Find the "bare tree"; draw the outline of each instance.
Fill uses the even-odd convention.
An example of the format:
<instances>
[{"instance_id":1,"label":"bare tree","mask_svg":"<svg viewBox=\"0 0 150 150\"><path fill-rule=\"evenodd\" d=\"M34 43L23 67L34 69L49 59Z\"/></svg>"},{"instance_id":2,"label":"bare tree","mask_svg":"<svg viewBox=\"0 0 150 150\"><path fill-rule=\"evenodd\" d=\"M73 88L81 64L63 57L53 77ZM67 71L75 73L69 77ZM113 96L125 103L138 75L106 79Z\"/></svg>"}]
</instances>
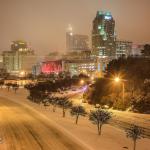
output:
<instances>
[{"instance_id":1,"label":"bare tree","mask_svg":"<svg viewBox=\"0 0 150 150\"><path fill-rule=\"evenodd\" d=\"M80 116L85 116L87 114L84 107L82 106L74 106L72 107L70 112L72 116L76 116L76 120L75 123L78 124L79 115Z\"/></svg>"},{"instance_id":2,"label":"bare tree","mask_svg":"<svg viewBox=\"0 0 150 150\"><path fill-rule=\"evenodd\" d=\"M98 133L100 136L101 134L101 132L102 126L108 122L108 120L110 120L112 116L112 113L108 111L100 109L96 109L98 110L91 111L89 115L89 119L93 124L97 125Z\"/></svg>"},{"instance_id":3,"label":"bare tree","mask_svg":"<svg viewBox=\"0 0 150 150\"><path fill-rule=\"evenodd\" d=\"M16 92L19 88L19 85L17 84L12 84L12 87L15 92L16 94Z\"/></svg>"},{"instance_id":4,"label":"bare tree","mask_svg":"<svg viewBox=\"0 0 150 150\"><path fill-rule=\"evenodd\" d=\"M66 109L71 107L72 106L72 102L67 99L69 98L65 97L63 97L58 100L58 105L62 108L63 112L63 117L65 117L66 111Z\"/></svg>"},{"instance_id":5,"label":"bare tree","mask_svg":"<svg viewBox=\"0 0 150 150\"><path fill-rule=\"evenodd\" d=\"M9 88L13 85L11 83L7 83L5 84L6 86L8 91L11 89Z\"/></svg>"},{"instance_id":6,"label":"bare tree","mask_svg":"<svg viewBox=\"0 0 150 150\"><path fill-rule=\"evenodd\" d=\"M57 105L58 101L58 98L56 97L50 97L49 99L49 103L53 106L52 111L55 112L56 110Z\"/></svg>"},{"instance_id":7,"label":"bare tree","mask_svg":"<svg viewBox=\"0 0 150 150\"><path fill-rule=\"evenodd\" d=\"M4 86L4 81L2 80L0 80L0 86L2 90L3 84Z\"/></svg>"},{"instance_id":8,"label":"bare tree","mask_svg":"<svg viewBox=\"0 0 150 150\"><path fill-rule=\"evenodd\" d=\"M137 140L143 138L142 133L144 132L142 128L133 124L130 126L131 127L125 130L127 137L127 138L131 138L133 141L133 150L136 150L136 144Z\"/></svg>"}]
</instances>

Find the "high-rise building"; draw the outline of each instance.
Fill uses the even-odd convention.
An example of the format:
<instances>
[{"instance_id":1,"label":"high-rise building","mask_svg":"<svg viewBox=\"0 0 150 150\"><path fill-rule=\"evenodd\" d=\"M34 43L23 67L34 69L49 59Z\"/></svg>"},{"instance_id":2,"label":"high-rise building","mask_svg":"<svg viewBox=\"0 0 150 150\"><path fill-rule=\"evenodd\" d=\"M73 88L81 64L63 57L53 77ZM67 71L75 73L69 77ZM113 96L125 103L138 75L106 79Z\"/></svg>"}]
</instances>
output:
<instances>
[{"instance_id":1,"label":"high-rise building","mask_svg":"<svg viewBox=\"0 0 150 150\"><path fill-rule=\"evenodd\" d=\"M126 56L126 57L130 55L132 55L132 42L128 41L119 41L121 40L118 41L117 39L116 44L116 57L118 58L122 56Z\"/></svg>"},{"instance_id":2,"label":"high-rise building","mask_svg":"<svg viewBox=\"0 0 150 150\"><path fill-rule=\"evenodd\" d=\"M36 64L36 56L34 55L34 51L28 48L26 42L14 41L12 45L11 46L11 51L3 51L3 63L4 67L7 71L8 73L16 75L20 75L18 74L23 71L27 73L31 73L32 71L32 66L35 62Z\"/></svg>"},{"instance_id":3,"label":"high-rise building","mask_svg":"<svg viewBox=\"0 0 150 150\"><path fill-rule=\"evenodd\" d=\"M86 35L74 34L73 31L72 27L69 25L69 26L66 33L66 47L67 51L85 51L89 50L89 46L88 41L89 43L89 37Z\"/></svg>"},{"instance_id":4,"label":"high-rise building","mask_svg":"<svg viewBox=\"0 0 150 150\"><path fill-rule=\"evenodd\" d=\"M73 30L71 25L69 25L67 29L66 36L66 50L69 51L72 49L73 45Z\"/></svg>"},{"instance_id":5,"label":"high-rise building","mask_svg":"<svg viewBox=\"0 0 150 150\"><path fill-rule=\"evenodd\" d=\"M71 37L73 38L72 43L73 43L72 48L73 51L86 51L87 50L88 52L89 49L88 44L88 40L89 40L87 35L82 35L76 34Z\"/></svg>"},{"instance_id":6,"label":"high-rise building","mask_svg":"<svg viewBox=\"0 0 150 150\"><path fill-rule=\"evenodd\" d=\"M94 20L93 21L92 39L92 44L93 56L100 57L98 58L103 58L108 56L109 57L115 56L115 38L116 40L115 31L115 21L112 16L110 12L106 12L98 11L96 16Z\"/></svg>"}]
</instances>

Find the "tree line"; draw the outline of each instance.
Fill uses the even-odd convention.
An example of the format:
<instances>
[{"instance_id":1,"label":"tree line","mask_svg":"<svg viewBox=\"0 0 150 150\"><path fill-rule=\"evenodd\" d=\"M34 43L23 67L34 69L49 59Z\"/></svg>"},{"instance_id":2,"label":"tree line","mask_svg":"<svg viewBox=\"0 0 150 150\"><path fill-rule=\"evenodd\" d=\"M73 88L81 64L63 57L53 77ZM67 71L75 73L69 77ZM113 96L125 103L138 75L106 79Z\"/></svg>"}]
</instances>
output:
<instances>
[{"instance_id":1,"label":"tree line","mask_svg":"<svg viewBox=\"0 0 150 150\"><path fill-rule=\"evenodd\" d=\"M108 124L111 119L113 116L112 112L108 111L109 110L102 109L99 107L91 111L89 112L91 113L87 113L85 109L82 105L73 105L71 101L70 101L68 97L57 97L52 95L53 88L50 88L49 91L47 91L48 89L43 86L41 86L41 84L37 84L38 85L28 85L25 87L29 90L29 94L28 98L30 101L35 103L39 105L43 105L45 108L50 107L52 110L52 112L56 112L58 107L62 109L62 117L66 118L66 113L69 109L71 117L75 117L75 122L76 126L79 122L79 119L82 115L82 117L88 116L89 120L92 123L97 126L97 130L99 136L100 135L102 134L102 129L103 125ZM131 125L128 129L125 129L125 130L127 137L132 139L133 141L133 150L137 149L136 148L136 141L141 138L143 137L143 129L140 127L135 125ZM40 86L40 88L36 88L39 86ZM35 86L36 90L34 88ZM42 84L43 85L43 82Z\"/></svg>"},{"instance_id":2,"label":"tree line","mask_svg":"<svg viewBox=\"0 0 150 150\"><path fill-rule=\"evenodd\" d=\"M95 104L99 103L102 107L106 105L110 108L121 110L127 110L127 109L135 112L146 113L150 113L150 58L144 57L132 57L124 58L126 57L121 57L121 58L114 60L111 61L108 65L105 74L104 78L98 79L96 81L88 90L85 95L89 102ZM117 75L118 76L122 79L120 82L116 83L115 84L114 79ZM122 94L123 90L122 88L122 84L124 84L124 103L123 101Z\"/></svg>"},{"instance_id":3,"label":"tree line","mask_svg":"<svg viewBox=\"0 0 150 150\"><path fill-rule=\"evenodd\" d=\"M13 89L15 93L16 93L19 88L19 85L16 83L6 83L5 85L4 80L1 80L0 82L0 86L2 90L3 86L6 86L7 90L10 91L10 89Z\"/></svg>"}]
</instances>

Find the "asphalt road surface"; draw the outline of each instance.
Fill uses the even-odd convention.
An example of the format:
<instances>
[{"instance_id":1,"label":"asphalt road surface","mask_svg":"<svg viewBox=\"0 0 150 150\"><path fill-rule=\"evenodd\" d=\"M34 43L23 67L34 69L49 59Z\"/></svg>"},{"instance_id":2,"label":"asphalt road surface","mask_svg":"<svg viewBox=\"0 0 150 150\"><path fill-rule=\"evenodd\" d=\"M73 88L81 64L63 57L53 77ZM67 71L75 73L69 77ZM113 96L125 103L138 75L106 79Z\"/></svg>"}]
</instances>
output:
<instances>
[{"instance_id":1,"label":"asphalt road surface","mask_svg":"<svg viewBox=\"0 0 150 150\"><path fill-rule=\"evenodd\" d=\"M0 98L0 150L83 150L87 149L82 146L77 142L68 136L53 125L49 120L45 118L37 112L27 107L13 102L4 98Z\"/></svg>"}]
</instances>

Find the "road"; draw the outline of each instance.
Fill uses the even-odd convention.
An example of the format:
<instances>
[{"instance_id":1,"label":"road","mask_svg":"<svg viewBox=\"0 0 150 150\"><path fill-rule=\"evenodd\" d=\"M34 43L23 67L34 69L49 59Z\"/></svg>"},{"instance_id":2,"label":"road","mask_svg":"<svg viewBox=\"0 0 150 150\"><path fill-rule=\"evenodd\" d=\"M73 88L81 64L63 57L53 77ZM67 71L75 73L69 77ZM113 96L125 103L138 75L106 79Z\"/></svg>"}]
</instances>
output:
<instances>
[{"instance_id":1,"label":"road","mask_svg":"<svg viewBox=\"0 0 150 150\"><path fill-rule=\"evenodd\" d=\"M87 150L87 148L83 148L77 141L77 143L72 139L69 138L69 136L65 135L65 133L56 128L49 120L34 110L25 106L16 103L9 100L5 98L0 97L0 150L53 150Z\"/></svg>"}]
</instances>

